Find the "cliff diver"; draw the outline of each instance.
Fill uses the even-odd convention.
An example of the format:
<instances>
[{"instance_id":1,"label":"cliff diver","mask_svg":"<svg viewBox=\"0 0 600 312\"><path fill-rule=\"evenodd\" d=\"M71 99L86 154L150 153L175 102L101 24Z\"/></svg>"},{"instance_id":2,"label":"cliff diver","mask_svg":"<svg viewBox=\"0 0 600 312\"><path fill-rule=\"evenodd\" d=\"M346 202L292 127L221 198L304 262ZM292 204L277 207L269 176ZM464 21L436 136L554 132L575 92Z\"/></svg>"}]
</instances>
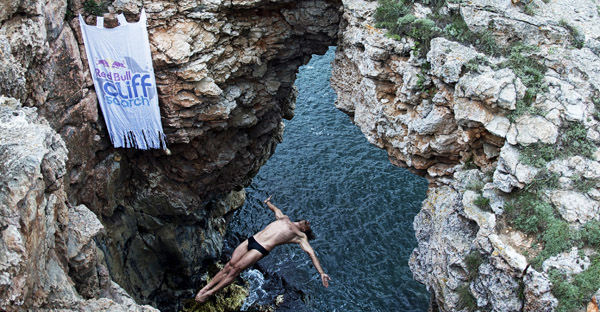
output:
<instances>
[{"instance_id":1,"label":"cliff diver","mask_svg":"<svg viewBox=\"0 0 600 312\"><path fill-rule=\"evenodd\" d=\"M209 283L199 291L194 300L200 302L204 302L218 291L232 283L239 274L265 256L274 248L279 245L293 243L299 244L300 248L308 254L320 276L324 287L328 287L330 278L323 270L317 257L309 242L314 236L308 221L302 220L294 222L290 221L289 217L283 214L281 210L271 203L271 196L263 201L275 214L276 220L271 223L258 233L241 243L234 251L230 260L221 271L217 273Z\"/></svg>"}]
</instances>

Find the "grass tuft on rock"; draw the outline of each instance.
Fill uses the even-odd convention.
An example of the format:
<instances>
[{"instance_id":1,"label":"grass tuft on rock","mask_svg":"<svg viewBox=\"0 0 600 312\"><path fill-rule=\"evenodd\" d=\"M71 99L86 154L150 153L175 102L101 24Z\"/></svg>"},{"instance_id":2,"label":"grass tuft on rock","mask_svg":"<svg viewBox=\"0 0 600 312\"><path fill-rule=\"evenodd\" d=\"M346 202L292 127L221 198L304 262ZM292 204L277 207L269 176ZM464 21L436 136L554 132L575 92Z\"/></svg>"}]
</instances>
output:
<instances>
[{"instance_id":1,"label":"grass tuft on rock","mask_svg":"<svg viewBox=\"0 0 600 312\"><path fill-rule=\"evenodd\" d=\"M508 60L501 65L510 68L526 87L525 97L517 102L517 109L507 116L511 121L515 121L517 117L525 113L536 113L532 107L538 93L547 91L547 86L544 82L544 78L547 68L533 57L533 54L539 51L538 47L528 45L518 44L511 47Z\"/></svg>"},{"instance_id":2,"label":"grass tuft on rock","mask_svg":"<svg viewBox=\"0 0 600 312\"><path fill-rule=\"evenodd\" d=\"M479 252L475 250L475 251L470 252L464 259L467 271L467 277L468 281L472 281L478 276L479 272L479 268L483 262L483 258Z\"/></svg>"},{"instance_id":3,"label":"grass tuft on rock","mask_svg":"<svg viewBox=\"0 0 600 312\"><path fill-rule=\"evenodd\" d=\"M86 0L83 4L83 11L87 13L96 16L102 16L104 13L108 13L108 9L109 3L107 2L101 1L97 2L93 0Z\"/></svg>"},{"instance_id":4,"label":"grass tuft on rock","mask_svg":"<svg viewBox=\"0 0 600 312\"><path fill-rule=\"evenodd\" d=\"M429 50L430 46L430 40L436 37L444 37L456 41L477 47L481 51L490 55L498 52L497 45L491 32L476 33L471 31L460 14L442 15L435 13L428 17L424 18L419 18L413 15L411 11L413 4L418 1L410 0L378 0L379 5L374 16L376 22L375 26L379 28L384 28L388 30L387 36L398 40L404 37L412 37L415 41L415 47L421 57L425 56ZM446 1L436 0L421 0L420 3L432 7L433 11L437 13Z\"/></svg>"},{"instance_id":5,"label":"grass tuft on rock","mask_svg":"<svg viewBox=\"0 0 600 312\"><path fill-rule=\"evenodd\" d=\"M532 144L521 148L519 157L521 162L527 165L533 166L537 168L541 168L545 167L547 163L555 159L562 159L579 155L590 159L594 159L594 154L597 149L596 143L587 138L587 130L581 122L572 122L560 137L557 145L538 143ZM577 187L587 187L585 184ZM596 184L591 184L592 188Z\"/></svg>"},{"instance_id":6,"label":"grass tuft on rock","mask_svg":"<svg viewBox=\"0 0 600 312\"><path fill-rule=\"evenodd\" d=\"M563 19L559 20L559 25L567 29L571 35L573 39L573 46L579 49L583 48L585 44L585 36L577 27L570 24Z\"/></svg>"},{"instance_id":7,"label":"grass tuft on rock","mask_svg":"<svg viewBox=\"0 0 600 312\"><path fill-rule=\"evenodd\" d=\"M549 272L549 278L553 285L552 290L553 294L559 301L557 312L584 311L587 304L600 286L600 256L596 255L592 260L592 263L589 268L581 273L569 278L555 269Z\"/></svg>"},{"instance_id":8,"label":"grass tuft on rock","mask_svg":"<svg viewBox=\"0 0 600 312\"><path fill-rule=\"evenodd\" d=\"M477 303L475 298L471 292L469 287L468 284L467 284L460 286L456 291L459 298L457 307L462 310L463 309L470 312L475 311L478 309Z\"/></svg>"}]
</instances>

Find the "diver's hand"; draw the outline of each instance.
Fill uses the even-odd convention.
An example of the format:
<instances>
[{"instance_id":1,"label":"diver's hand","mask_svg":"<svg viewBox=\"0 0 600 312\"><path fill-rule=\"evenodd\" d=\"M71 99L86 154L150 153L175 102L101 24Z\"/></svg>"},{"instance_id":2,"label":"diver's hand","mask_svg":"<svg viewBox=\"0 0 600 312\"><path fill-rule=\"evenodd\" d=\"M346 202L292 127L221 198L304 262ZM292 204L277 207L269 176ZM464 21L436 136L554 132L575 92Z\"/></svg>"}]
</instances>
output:
<instances>
[{"instance_id":1,"label":"diver's hand","mask_svg":"<svg viewBox=\"0 0 600 312\"><path fill-rule=\"evenodd\" d=\"M323 286L327 288L329 286L329 282L331 279L327 274L323 273L322 275L321 273L321 277L323 285Z\"/></svg>"},{"instance_id":2,"label":"diver's hand","mask_svg":"<svg viewBox=\"0 0 600 312\"><path fill-rule=\"evenodd\" d=\"M265 203L265 204L269 202L270 202L270 201L272 197L272 195L270 196L262 202Z\"/></svg>"}]
</instances>

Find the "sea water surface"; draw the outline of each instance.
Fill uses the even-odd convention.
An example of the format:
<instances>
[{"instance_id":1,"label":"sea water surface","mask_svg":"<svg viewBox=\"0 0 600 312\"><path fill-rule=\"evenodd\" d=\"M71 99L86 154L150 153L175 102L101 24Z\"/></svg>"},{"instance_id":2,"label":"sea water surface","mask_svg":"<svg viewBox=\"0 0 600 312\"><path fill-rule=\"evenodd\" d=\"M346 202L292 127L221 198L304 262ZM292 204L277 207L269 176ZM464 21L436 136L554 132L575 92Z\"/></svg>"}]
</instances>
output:
<instances>
[{"instance_id":1,"label":"sea water surface","mask_svg":"<svg viewBox=\"0 0 600 312\"><path fill-rule=\"evenodd\" d=\"M317 237L311 243L325 271L331 277L330 288L324 288L308 256L296 245L279 246L257 264L260 270L250 269L242 275L248 282L252 292L243 309L254 303L262 304L272 302L284 285L299 292L284 295L284 303L276 311L427 311L429 295L422 285L414 281L408 266L408 259L416 244L412 222L426 196L427 182L422 178L389 163L386 152L370 144L349 117L334 107L335 95L329 84L331 66L334 56L334 47L323 56L313 56L309 64L301 67L296 83L299 91L294 119L286 122L283 143L279 144L274 155L262 168L247 191L247 202L233 216L228 229L226 248L230 252L243 239L257 232L275 219L273 213L261 202L269 195L273 195L272 202L293 220L308 219ZM275 276L279 276L281 281L275 281Z\"/></svg>"}]
</instances>

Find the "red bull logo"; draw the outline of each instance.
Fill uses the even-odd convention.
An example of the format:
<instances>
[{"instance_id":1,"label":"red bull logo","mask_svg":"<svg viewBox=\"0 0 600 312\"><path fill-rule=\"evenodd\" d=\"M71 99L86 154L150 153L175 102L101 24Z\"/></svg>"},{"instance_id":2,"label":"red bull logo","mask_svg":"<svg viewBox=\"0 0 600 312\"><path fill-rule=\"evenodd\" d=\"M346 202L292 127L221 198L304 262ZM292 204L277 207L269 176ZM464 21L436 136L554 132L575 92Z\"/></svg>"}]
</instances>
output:
<instances>
[{"instance_id":1,"label":"red bull logo","mask_svg":"<svg viewBox=\"0 0 600 312\"><path fill-rule=\"evenodd\" d=\"M98 66L102 65L103 66L106 68L121 69L126 69L127 67L125 63L125 62L114 61L109 59L101 59L97 61L96 64Z\"/></svg>"},{"instance_id":2,"label":"red bull logo","mask_svg":"<svg viewBox=\"0 0 600 312\"><path fill-rule=\"evenodd\" d=\"M100 61L99 59L96 65L102 65L106 67L110 67L109 63L105 60L101 59Z\"/></svg>"},{"instance_id":3,"label":"red bull logo","mask_svg":"<svg viewBox=\"0 0 600 312\"><path fill-rule=\"evenodd\" d=\"M120 62L115 61L114 63L113 61L112 68L120 68L124 69L126 68L125 64L124 64Z\"/></svg>"}]
</instances>

